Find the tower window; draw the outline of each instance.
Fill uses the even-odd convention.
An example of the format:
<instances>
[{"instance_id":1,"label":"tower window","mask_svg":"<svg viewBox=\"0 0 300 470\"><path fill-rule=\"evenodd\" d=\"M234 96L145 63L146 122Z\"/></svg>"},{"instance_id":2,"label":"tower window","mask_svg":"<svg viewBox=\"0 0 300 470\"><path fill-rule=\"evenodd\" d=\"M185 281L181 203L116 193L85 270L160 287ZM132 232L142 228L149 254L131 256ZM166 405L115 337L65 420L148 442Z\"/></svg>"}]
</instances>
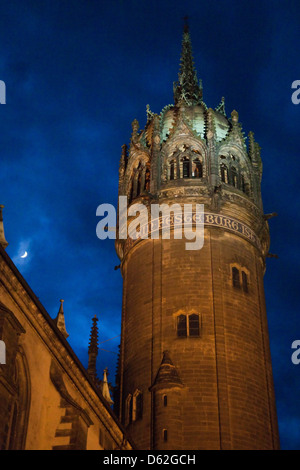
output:
<instances>
[{"instance_id":1,"label":"tower window","mask_svg":"<svg viewBox=\"0 0 300 470\"><path fill-rule=\"evenodd\" d=\"M180 337L186 337L187 335L187 320L185 315L179 315L177 318L177 336Z\"/></svg>"},{"instance_id":2,"label":"tower window","mask_svg":"<svg viewBox=\"0 0 300 470\"><path fill-rule=\"evenodd\" d=\"M231 167L231 182L234 187L238 188L238 180L237 171L235 167Z\"/></svg>"},{"instance_id":3,"label":"tower window","mask_svg":"<svg viewBox=\"0 0 300 470\"><path fill-rule=\"evenodd\" d=\"M190 163L188 159L185 159L183 162L183 178L189 178L190 176Z\"/></svg>"},{"instance_id":4,"label":"tower window","mask_svg":"<svg viewBox=\"0 0 300 470\"><path fill-rule=\"evenodd\" d=\"M177 318L177 336L180 337L196 337L200 335L200 328L199 315L197 314L192 314L187 316L185 315L179 315Z\"/></svg>"},{"instance_id":5,"label":"tower window","mask_svg":"<svg viewBox=\"0 0 300 470\"><path fill-rule=\"evenodd\" d=\"M192 176L196 178L201 178L203 175L202 163L198 160L200 159L195 159L192 164Z\"/></svg>"},{"instance_id":6,"label":"tower window","mask_svg":"<svg viewBox=\"0 0 300 470\"><path fill-rule=\"evenodd\" d=\"M244 292L248 292L248 280L247 273L244 271L242 271L242 283Z\"/></svg>"},{"instance_id":7,"label":"tower window","mask_svg":"<svg viewBox=\"0 0 300 470\"><path fill-rule=\"evenodd\" d=\"M145 181L144 190L149 191L150 189L150 171L148 167L146 168L145 177Z\"/></svg>"},{"instance_id":8,"label":"tower window","mask_svg":"<svg viewBox=\"0 0 300 470\"><path fill-rule=\"evenodd\" d=\"M164 395L163 398L163 404L165 408L167 406L168 398L167 400L167 395Z\"/></svg>"},{"instance_id":9,"label":"tower window","mask_svg":"<svg viewBox=\"0 0 300 470\"><path fill-rule=\"evenodd\" d=\"M228 170L225 164L222 164L220 168L221 170L221 178L222 182L228 184Z\"/></svg>"},{"instance_id":10,"label":"tower window","mask_svg":"<svg viewBox=\"0 0 300 470\"><path fill-rule=\"evenodd\" d=\"M171 162L170 167L170 180L174 180L175 178L175 163L173 162Z\"/></svg>"},{"instance_id":11,"label":"tower window","mask_svg":"<svg viewBox=\"0 0 300 470\"><path fill-rule=\"evenodd\" d=\"M167 442L168 440L168 432L165 428L163 431L163 438L164 442Z\"/></svg>"},{"instance_id":12,"label":"tower window","mask_svg":"<svg viewBox=\"0 0 300 470\"><path fill-rule=\"evenodd\" d=\"M245 180L244 175L241 175L241 189L244 193L246 192L245 189Z\"/></svg>"},{"instance_id":13,"label":"tower window","mask_svg":"<svg viewBox=\"0 0 300 470\"><path fill-rule=\"evenodd\" d=\"M139 172L137 180L137 196L139 196L141 192L141 172Z\"/></svg>"},{"instance_id":14,"label":"tower window","mask_svg":"<svg viewBox=\"0 0 300 470\"><path fill-rule=\"evenodd\" d=\"M143 411L143 397L142 393L138 390L134 393L133 398L133 407L132 420L134 421L142 419Z\"/></svg>"},{"instance_id":15,"label":"tower window","mask_svg":"<svg viewBox=\"0 0 300 470\"><path fill-rule=\"evenodd\" d=\"M193 314L189 316L189 336L199 336L199 315Z\"/></svg>"},{"instance_id":16,"label":"tower window","mask_svg":"<svg viewBox=\"0 0 300 470\"><path fill-rule=\"evenodd\" d=\"M239 288L240 286L240 274L239 270L235 267L233 267L232 270L232 279L233 287Z\"/></svg>"}]
</instances>

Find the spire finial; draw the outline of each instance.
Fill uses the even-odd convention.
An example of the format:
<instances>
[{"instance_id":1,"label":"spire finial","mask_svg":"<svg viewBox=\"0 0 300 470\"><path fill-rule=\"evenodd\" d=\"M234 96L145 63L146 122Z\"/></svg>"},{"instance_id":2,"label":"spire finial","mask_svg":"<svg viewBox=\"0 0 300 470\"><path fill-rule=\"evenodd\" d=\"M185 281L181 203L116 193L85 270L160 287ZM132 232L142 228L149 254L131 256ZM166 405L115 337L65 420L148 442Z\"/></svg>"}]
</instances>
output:
<instances>
[{"instance_id":1,"label":"spire finial","mask_svg":"<svg viewBox=\"0 0 300 470\"><path fill-rule=\"evenodd\" d=\"M0 205L0 243L5 250L8 245L8 242L6 241L4 232L3 217L2 211L4 207L4 205Z\"/></svg>"},{"instance_id":2,"label":"spire finial","mask_svg":"<svg viewBox=\"0 0 300 470\"><path fill-rule=\"evenodd\" d=\"M98 329L97 325L98 319L96 315L96 313L92 319L92 323L89 346L88 351L89 356L88 367L87 371L90 376L95 383L97 382L96 367L96 363L98 352Z\"/></svg>"},{"instance_id":3,"label":"spire finial","mask_svg":"<svg viewBox=\"0 0 300 470\"><path fill-rule=\"evenodd\" d=\"M188 105L198 104L202 99L202 86L199 86L196 69L195 69L193 60L191 40L187 20L187 16L183 19L185 20L182 44L182 50L180 62L179 81L174 86L174 98L175 104L182 102Z\"/></svg>"},{"instance_id":4,"label":"spire finial","mask_svg":"<svg viewBox=\"0 0 300 470\"><path fill-rule=\"evenodd\" d=\"M58 328L66 339L69 335L66 330L64 312L63 308L63 304L64 300L62 298L60 301L60 305L59 309L55 322Z\"/></svg>"}]
</instances>

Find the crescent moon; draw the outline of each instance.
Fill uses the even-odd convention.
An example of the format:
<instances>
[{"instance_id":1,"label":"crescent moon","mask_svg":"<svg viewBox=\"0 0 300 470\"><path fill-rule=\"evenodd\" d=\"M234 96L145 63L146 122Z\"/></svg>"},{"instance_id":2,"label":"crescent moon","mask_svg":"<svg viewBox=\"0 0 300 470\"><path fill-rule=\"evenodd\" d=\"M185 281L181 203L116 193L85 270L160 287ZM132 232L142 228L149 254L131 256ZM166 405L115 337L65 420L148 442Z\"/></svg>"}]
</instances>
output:
<instances>
[{"instance_id":1,"label":"crescent moon","mask_svg":"<svg viewBox=\"0 0 300 470\"><path fill-rule=\"evenodd\" d=\"M26 258L28 254L26 250L25 252L22 256L21 254L21 258Z\"/></svg>"}]
</instances>

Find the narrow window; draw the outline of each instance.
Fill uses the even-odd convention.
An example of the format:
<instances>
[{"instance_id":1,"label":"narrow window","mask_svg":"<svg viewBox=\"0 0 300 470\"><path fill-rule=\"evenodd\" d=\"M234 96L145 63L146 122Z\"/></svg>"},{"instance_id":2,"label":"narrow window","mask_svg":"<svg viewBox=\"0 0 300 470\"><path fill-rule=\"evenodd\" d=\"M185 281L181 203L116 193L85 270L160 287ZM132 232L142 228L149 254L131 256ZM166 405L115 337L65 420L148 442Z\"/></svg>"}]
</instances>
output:
<instances>
[{"instance_id":1,"label":"narrow window","mask_svg":"<svg viewBox=\"0 0 300 470\"><path fill-rule=\"evenodd\" d=\"M239 270L235 267L233 267L232 270L232 279L233 287L239 288L240 286L240 277Z\"/></svg>"},{"instance_id":2,"label":"narrow window","mask_svg":"<svg viewBox=\"0 0 300 470\"><path fill-rule=\"evenodd\" d=\"M139 392L136 397L136 417L135 415L136 420L138 420L142 419L143 411L143 397L142 393Z\"/></svg>"},{"instance_id":3,"label":"narrow window","mask_svg":"<svg viewBox=\"0 0 300 470\"><path fill-rule=\"evenodd\" d=\"M234 166L233 168L232 166L231 171L231 182L233 186L237 188L238 186L238 181L237 172Z\"/></svg>"},{"instance_id":4,"label":"narrow window","mask_svg":"<svg viewBox=\"0 0 300 470\"><path fill-rule=\"evenodd\" d=\"M175 176L175 163L173 162L171 162L170 167L170 180L174 180Z\"/></svg>"},{"instance_id":5,"label":"narrow window","mask_svg":"<svg viewBox=\"0 0 300 470\"><path fill-rule=\"evenodd\" d=\"M164 395L163 398L163 403L165 408L167 405L167 400L168 402L167 397L167 395Z\"/></svg>"},{"instance_id":6,"label":"narrow window","mask_svg":"<svg viewBox=\"0 0 300 470\"><path fill-rule=\"evenodd\" d=\"M247 275L245 271L242 271L242 280L243 288L244 292L248 292L248 280Z\"/></svg>"},{"instance_id":7,"label":"narrow window","mask_svg":"<svg viewBox=\"0 0 300 470\"><path fill-rule=\"evenodd\" d=\"M150 189L150 171L148 167L147 167L145 175L145 184L144 189L147 191L151 190Z\"/></svg>"},{"instance_id":8,"label":"narrow window","mask_svg":"<svg viewBox=\"0 0 300 470\"><path fill-rule=\"evenodd\" d=\"M193 161L192 166L192 176L196 178L201 178L203 175L202 167L202 163L198 160L200 159L197 159Z\"/></svg>"},{"instance_id":9,"label":"narrow window","mask_svg":"<svg viewBox=\"0 0 300 470\"><path fill-rule=\"evenodd\" d=\"M183 161L183 178L189 178L190 174L190 164L189 159L188 161L187 159Z\"/></svg>"},{"instance_id":10,"label":"narrow window","mask_svg":"<svg viewBox=\"0 0 300 470\"><path fill-rule=\"evenodd\" d=\"M135 195L139 196L141 192L141 171L139 171L137 181L137 194Z\"/></svg>"},{"instance_id":11,"label":"narrow window","mask_svg":"<svg viewBox=\"0 0 300 470\"><path fill-rule=\"evenodd\" d=\"M163 432L163 438L164 442L167 442L168 438L168 433L166 429L164 429Z\"/></svg>"},{"instance_id":12,"label":"narrow window","mask_svg":"<svg viewBox=\"0 0 300 470\"><path fill-rule=\"evenodd\" d=\"M199 315L195 314L193 314L189 316L189 336L199 336Z\"/></svg>"},{"instance_id":13,"label":"narrow window","mask_svg":"<svg viewBox=\"0 0 300 470\"><path fill-rule=\"evenodd\" d=\"M228 184L228 170L225 164L222 164L221 167L221 178L222 182Z\"/></svg>"},{"instance_id":14,"label":"narrow window","mask_svg":"<svg viewBox=\"0 0 300 470\"><path fill-rule=\"evenodd\" d=\"M245 179L243 174L242 176L241 174L241 189L245 194L246 192Z\"/></svg>"},{"instance_id":15,"label":"narrow window","mask_svg":"<svg viewBox=\"0 0 300 470\"><path fill-rule=\"evenodd\" d=\"M177 318L177 336L180 337L186 337L187 335L187 323L186 316L184 315L179 315Z\"/></svg>"}]
</instances>

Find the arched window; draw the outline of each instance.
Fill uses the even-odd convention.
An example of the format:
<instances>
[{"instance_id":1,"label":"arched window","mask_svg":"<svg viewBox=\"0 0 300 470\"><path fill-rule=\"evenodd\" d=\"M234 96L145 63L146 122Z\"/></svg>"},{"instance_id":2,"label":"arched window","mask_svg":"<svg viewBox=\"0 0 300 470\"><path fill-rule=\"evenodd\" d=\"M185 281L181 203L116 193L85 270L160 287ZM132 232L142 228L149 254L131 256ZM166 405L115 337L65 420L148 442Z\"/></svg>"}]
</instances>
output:
<instances>
[{"instance_id":1,"label":"arched window","mask_svg":"<svg viewBox=\"0 0 300 470\"><path fill-rule=\"evenodd\" d=\"M243 290L244 292L248 292L248 280L247 273L244 271L242 271L242 280Z\"/></svg>"},{"instance_id":2,"label":"arched window","mask_svg":"<svg viewBox=\"0 0 300 470\"><path fill-rule=\"evenodd\" d=\"M11 405L10 417L10 421L7 427L7 432L6 441L3 448L13 450L21 450L25 448L30 402L30 381L28 364L24 352L20 346L15 361L15 369L14 374L15 388L17 392Z\"/></svg>"},{"instance_id":3,"label":"arched window","mask_svg":"<svg viewBox=\"0 0 300 470\"><path fill-rule=\"evenodd\" d=\"M186 337L187 335L187 322L186 315L179 315L177 318L177 336L180 337Z\"/></svg>"},{"instance_id":4,"label":"arched window","mask_svg":"<svg viewBox=\"0 0 300 470\"><path fill-rule=\"evenodd\" d=\"M220 168L221 172L221 181L224 183L228 184L228 169L226 165L222 163Z\"/></svg>"},{"instance_id":5,"label":"arched window","mask_svg":"<svg viewBox=\"0 0 300 470\"><path fill-rule=\"evenodd\" d=\"M190 163L188 158L187 160L186 156L183 161L183 178L189 178L190 176Z\"/></svg>"},{"instance_id":6,"label":"arched window","mask_svg":"<svg viewBox=\"0 0 300 470\"><path fill-rule=\"evenodd\" d=\"M142 419L143 411L143 397L142 393L138 390L134 393L133 398L133 406L132 410L133 410L132 416L132 420L135 421Z\"/></svg>"},{"instance_id":7,"label":"arched window","mask_svg":"<svg viewBox=\"0 0 300 470\"><path fill-rule=\"evenodd\" d=\"M193 315L189 315L189 336L199 336L199 315L195 314L191 314Z\"/></svg>"},{"instance_id":8,"label":"arched window","mask_svg":"<svg viewBox=\"0 0 300 470\"><path fill-rule=\"evenodd\" d=\"M238 188L238 178L237 171L235 167L231 167L231 182L234 187Z\"/></svg>"},{"instance_id":9,"label":"arched window","mask_svg":"<svg viewBox=\"0 0 300 470\"><path fill-rule=\"evenodd\" d=\"M232 281L233 287L239 288L240 286L240 274L239 270L235 267L232 267Z\"/></svg>"},{"instance_id":10,"label":"arched window","mask_svg":"<svg viewBox=\"0 0 300 470\"><path fill-rule=\"evenodd\" d=\"M170 180L174 180L175 178L175 162L173 161L171 161L170 166Z\"/></svg>"},{"instance_id":11,"label":"arched window","mask_svg":"<svg viewBox=\"0 0 300 470\"><path fill-rule=\"evenodd\" d=\"M203 174L202 164L198 158L192 162L192 177L198 178L202 178Z\"/></svg>"},{"instance_id":12,"label":"arched window","mask_svg":"<svg viewBox=\"0 0 300 470\"><path fill-rule=\"evenodd\" d=\"M168 403L167 396L168 395L163 395L163 403L164 407L166 407Z\"/></svg>"}]
</instances>

